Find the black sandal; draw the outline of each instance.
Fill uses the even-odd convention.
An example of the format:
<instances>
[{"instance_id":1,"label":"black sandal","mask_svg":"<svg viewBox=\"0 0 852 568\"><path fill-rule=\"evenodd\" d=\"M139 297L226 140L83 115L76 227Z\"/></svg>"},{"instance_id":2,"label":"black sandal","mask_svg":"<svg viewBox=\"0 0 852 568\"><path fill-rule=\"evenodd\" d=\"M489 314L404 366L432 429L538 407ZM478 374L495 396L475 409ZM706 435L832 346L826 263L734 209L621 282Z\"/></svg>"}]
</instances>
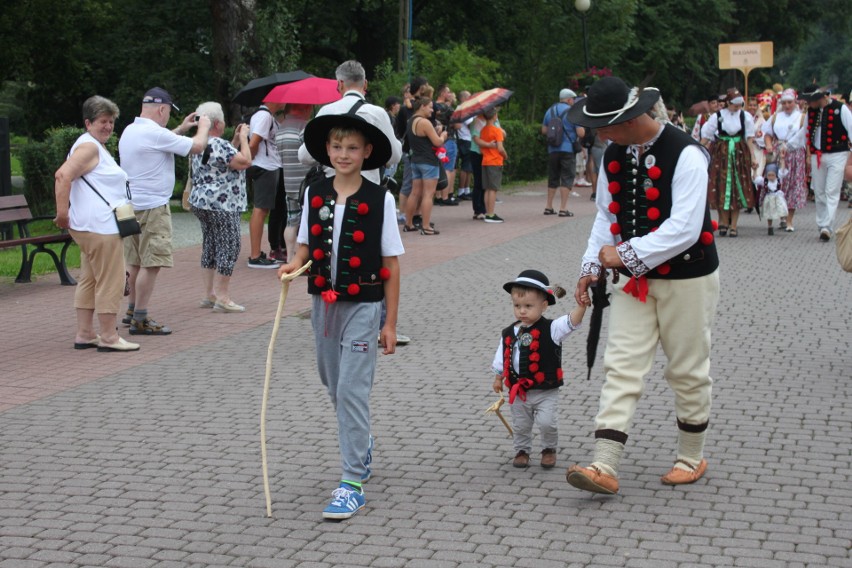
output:
<instances>
[{"instance_id":1,"label":"black sandal","mask_svg":"<svg viewBox=\"0 0 852 568\"><path fill-rule=\"evenodd\" d=\"M418 230L418 228L414 226L410 227L406 225L404 225L403 228L403 232L414 232Z\"/></svg>"},{"instance_id":2,"label":"black sandal","mask_svg":"<svg viewBox=\"0 0 852 568\"><path fill-rule=\"evenodd\" d=\"M738 236L737 229L735 228L731 228L729 231L729 238L735 238Z\"/></svg>"},{"instance_id":3,"label":"black sandal","mask_svg":"<svg viewBox=\"0 0 852 568\"><path fill-rule=\"evenodd\" d=\"M718 225L719 236L723 237L727 235L728 227L723 225Z\"/></svg>"},{"instance_id":4,"label":"black sandal","mask_svg":"<svg viewBox=\"0 0 852 568\"><path fill-rule=\"evenodd\" d=\"M573 217L574 215L571 211L565 210L560 210L558 214L559 217Z\"/></svg>"},{"instance_id":5,"label":"black sandal","mask_svg":"<svg viewBox=\"0 0 852 568\"><path fill-rule=\"evenodd\" d=\"M433 228L428 228L430 229L421 229L419 234L427 236L439 235L440 233L439 231Z\"/></svg>"},{"instance_id":6,"label":"black sandal","mask_svg":"<svg viewBox=\"0 0 852 568\"><path fill-rule=\"evenodd\" d=\"M544 215L554 215L557 213L551 208L545 208L544 211Z\"/></svg>"}]
</instances>

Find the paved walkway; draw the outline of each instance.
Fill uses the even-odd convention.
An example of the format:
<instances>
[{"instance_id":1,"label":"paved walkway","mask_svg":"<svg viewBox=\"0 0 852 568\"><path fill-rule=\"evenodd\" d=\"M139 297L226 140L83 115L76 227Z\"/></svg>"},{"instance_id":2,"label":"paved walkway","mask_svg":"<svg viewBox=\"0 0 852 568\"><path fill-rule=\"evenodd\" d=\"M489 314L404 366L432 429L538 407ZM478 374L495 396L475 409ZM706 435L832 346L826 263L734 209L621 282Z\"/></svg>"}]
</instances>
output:
<instances>
[{"instance_id":1,"label":"paved walkway","mask_svg":"<svg viewBox=\"0 0 852 568\"><path fill-rule=\"evenodd\" d=\"M500 226L471 222L468 207L436 209L440 237L406 234L400 331L415 339L392 357L381 357L373 398L376 474L367 486L368 508L350 521L330 524L319 517L337 477L336 431L330 407L315 372L309 321L301 316L284 318L276 353L268 426L274 519L265 518L260 472L258 421L265 358L278 290L270 272L238 269L232 295L250 308L245 314L215 314L196 308L198 247L179 250L175 269L165 272L155 294L153 314L176 328L171 338L143 338L143 350L131 355L73 351L72 291L47 276L30 286L0 285L0 340L3 346L0 394L0 568L79 566L117 567L546 566L852 566L852 510L849 324L852 319L852 278L837 267L833 246L817 242L812 205L797 217L798 232L768 237L755 215L743 218L739 239L720 239L723 291L714 336L714 411L707 451L711 466L705 479L690 487L664 488L657 479L672 463L676 436L671 396L662 377L662 358L653 367L622 465L622 493L614 498L591 497L564 482L564 467L592 455L592 426L601 380L599 360L592 381L585 381L584 330L565 344L566 383L562 394L559 465L555 470L511 468L511 444L498 420L481 413L494 400L488 368L499 330L511 320L510 305L500 285L525 267L539 267L571 289L593 216L586 192L572 203L573 220L542 216L541 188L533 186L506 199L498 211L510 221ZM307 303L303 282L292 288L287 314L303 313Z\"/></svg>"}]
</instances>

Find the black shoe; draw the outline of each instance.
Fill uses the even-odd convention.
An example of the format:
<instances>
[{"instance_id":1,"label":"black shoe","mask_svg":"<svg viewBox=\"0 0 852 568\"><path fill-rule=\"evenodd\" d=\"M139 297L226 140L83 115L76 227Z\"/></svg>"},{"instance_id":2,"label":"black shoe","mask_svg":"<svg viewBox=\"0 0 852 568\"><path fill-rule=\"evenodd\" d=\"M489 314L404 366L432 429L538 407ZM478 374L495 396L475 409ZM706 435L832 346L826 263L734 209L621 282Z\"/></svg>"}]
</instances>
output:
<instances>
[{"instance_id":1,"label":"black shoe","mask_svg":"<svg viewBox=\"0 0 852 568\"><path fill-rule=\"evenodd\" d=\"M133 310L128 309L125 315L122 319L122 324L126 325L130 325L133 317Z\"/></svg>"},{"instance_id":2,"label":"black shoe","mask_svg":"<svg viewBox=\"0 0 852 568\"><path fill-rule=\"evenodd\" d=\"M591 195L590 200L595 201L596 199L596 192L593 192Z\"/></svg>"},{"instance_id":3,"label":"black shoe","mask_svg":"<svg viewBox=\"0 0 852 568\"><path fill-rule=\"evenodd\" d=\"M277 269L281 264L277 261L272 260L266 257L262 251L260 256L256 258L248 258L248 268L269 269Z\"/></svg>"},{"instance_id":4,"label":"black shoe","mask_svg":"<svg viewBox=\"0 0 852 568\"><path fill-rule=\"evenodd\" d=\"M768 235L770 236L774 235L774 228L772 227L768 227Z\"/></svg>"},{"instance_id":5,"label":"black shoe","mask_svg":"<svg viewBox=\"0 0 852 568\"><path fill-rule=\"evenodd\" d=\"M503 223L504 221L503 219L495 214L491 214L493 215L486 215L484 221L487 223Z\"/></svg>"}]
</instances>

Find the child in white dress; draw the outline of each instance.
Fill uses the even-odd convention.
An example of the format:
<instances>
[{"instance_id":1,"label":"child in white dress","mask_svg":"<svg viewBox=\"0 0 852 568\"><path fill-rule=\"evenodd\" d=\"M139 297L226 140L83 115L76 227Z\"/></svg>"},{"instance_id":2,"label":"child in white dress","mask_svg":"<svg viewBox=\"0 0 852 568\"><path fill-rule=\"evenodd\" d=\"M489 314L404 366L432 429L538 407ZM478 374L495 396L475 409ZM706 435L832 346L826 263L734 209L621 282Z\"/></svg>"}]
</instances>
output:
<instances>
[{"instance_id":1,"label":"child in white dress","mask_svg":"<svg viewBox=\"0 0 852 568\"><path fill-rule=\"evenodd\" d=\"M768 224L768 235L774 235L774 231L773 224L774 220L785 221L788 213L788 206L780 185L780 179L784 177L787 171L783 169L779 170L778 165L774 163L765 166L764 177L759 177L755 179L755 185L759 187L763 187L764 198L762 204L762 212Z\"/></svg>"}]
</instances>

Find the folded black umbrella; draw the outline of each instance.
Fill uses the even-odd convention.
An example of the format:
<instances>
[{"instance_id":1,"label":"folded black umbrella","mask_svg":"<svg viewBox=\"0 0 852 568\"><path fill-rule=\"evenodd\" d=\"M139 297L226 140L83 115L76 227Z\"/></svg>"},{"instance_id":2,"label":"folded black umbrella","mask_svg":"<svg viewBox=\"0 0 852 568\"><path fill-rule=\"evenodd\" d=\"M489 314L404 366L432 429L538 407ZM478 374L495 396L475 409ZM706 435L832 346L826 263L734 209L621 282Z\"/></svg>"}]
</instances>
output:
<instances>
[{"instance_id":1,"label":"folded black umbrella","mask_svg":"<svg viewBox=\"0 0 852 568\"><path fill-rule=\"evenodd\" d=\"M587 380L590 380L592 370L596 356L602 324L603 310L611 304L609 300L610 294L606 292L606 287L607 271L604 270L597 282L592 287L592 303L593 307L591 315L587 340L587 363L588 371Z\"/></svg>"},{"instance_id":2,"label":"folded black umbrella","mask_svg":"<svg viewBox=\"0 0 852 568\"><path fill-rule=\"evenodd\" d=\"M260 105L262 101L271 89L279 85L286 84L312 77L314 76L300 70L296 70L291 72L281 73L275 73L265 77L254 79L245 85L233 98L233 102L249 107Z\"/></svg>"}]
</instances>

